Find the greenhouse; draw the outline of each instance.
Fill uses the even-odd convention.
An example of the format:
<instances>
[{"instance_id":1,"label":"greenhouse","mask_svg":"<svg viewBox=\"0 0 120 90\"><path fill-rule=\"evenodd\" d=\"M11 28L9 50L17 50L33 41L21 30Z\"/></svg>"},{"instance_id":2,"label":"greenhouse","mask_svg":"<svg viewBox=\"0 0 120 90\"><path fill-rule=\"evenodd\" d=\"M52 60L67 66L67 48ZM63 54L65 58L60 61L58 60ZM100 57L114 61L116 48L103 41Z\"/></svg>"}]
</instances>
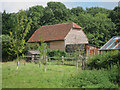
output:
<instances>
[{"instance_id":1,"label":"greenhouse","mask_svg":"<svg viewBox=\"0 0 120 90\"><path fill-rule=\"evenodd\" d=\"M99 49L100 51L105 50L120 50L120 36L115 36L113 37L105 44Z\"/></svg>"}]
</instances>

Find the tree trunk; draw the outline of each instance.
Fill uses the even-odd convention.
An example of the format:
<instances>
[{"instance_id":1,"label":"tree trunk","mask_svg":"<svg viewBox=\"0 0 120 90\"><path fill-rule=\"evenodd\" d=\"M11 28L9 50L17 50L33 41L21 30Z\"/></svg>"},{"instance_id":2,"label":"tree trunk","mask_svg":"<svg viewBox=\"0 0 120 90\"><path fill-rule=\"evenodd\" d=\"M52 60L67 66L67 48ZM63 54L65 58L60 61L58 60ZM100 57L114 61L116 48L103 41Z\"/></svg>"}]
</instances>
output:
<instances>
[{"instance_id":1,"label":"tree trunk","mask_svg":"<svg viewBox=\"0 0 120 90\"><path fill-rule=\"evenodd\" d=\"M47 64L45 64L44 67L45 73L47 70Z\"/></svg>"},{"instance_id":2,"label":"tree trunk","mask_svg":"<svg viewBox=\"0 0 120 90\"><path fill-rule=\"evenodd\" d=\"M17 52L17 60L19 60L19 56Z\"/></svg>"},{"instance_id":3,"label":"tree trunk","mask_svg":"<svg viewBox=\"0 0 120 90\"><path fill-rule=\"evenodd\" d=\"M45 63L44 67L45 73L47 70L47 66L48 58L49 57L45 56Z\"/></svg>"},{"instance_id":4,"label":"tree trunk","mask_svg":"<svg viewBox=\"0 0 120 90\"><path fill-rule=\"evenodd\" d=\"M19 66L19 61L17 61L17 71Z\"/></svg>"},{"instance_id":5,"label":"tree trunk","mask_svg":"<svg viewBox=\"0 0 120 90\"><path fill-rule=\"evenodd\" d=\"M17 69L18 71L19 63L19 56L17 52Z\"/></svg>"},{"instance_id":6,"label":"tree trunk","mask_svg":"<svg viewBox=\"0 0 120 90\"><path fill-rule=\"evenodd\" d=\"M40 61L39 60L39 69L41 65Z\"/></svg>"}]
</instances>

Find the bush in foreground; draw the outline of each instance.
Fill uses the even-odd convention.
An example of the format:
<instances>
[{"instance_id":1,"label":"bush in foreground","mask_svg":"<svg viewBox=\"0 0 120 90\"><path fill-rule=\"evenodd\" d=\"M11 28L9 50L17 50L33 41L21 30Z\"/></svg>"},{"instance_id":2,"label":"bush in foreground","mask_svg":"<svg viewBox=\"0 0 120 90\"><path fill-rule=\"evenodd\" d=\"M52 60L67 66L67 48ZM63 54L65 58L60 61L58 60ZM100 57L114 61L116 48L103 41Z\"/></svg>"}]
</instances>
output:
<instances>
[{"instance_id":1,"label":"bush in foreground","mask_svg":"<svg viewBox=\"0 0 120 90\"><path fill-rule=\"evenodd\" d=\"M109 77L108 73L103 70L95 70L89 71L91 70L86 70L84 71L83 71L71 76L69 80L68 78L67 84L66 82L67 87L73 87L88 88L117 88L118 86L109 81Z\"/></svg>"},{"instance_id":2,"label":"bush in foreground","mask_svg":"<svg viewBox=\"0 0 120 90\"><path fill-rule=\"evenodd\" d=\"M109 74L110 81L116 83L118 83L120 86L120 52L118 51L110 51L112 52L108 52L104 55L100 55L94 56L94 57L89 59L87 63L88 69L102 69L103 68L107 70Z\"/></svg>"},{"instance_id":3,"label":"bush in foreground","mask_svg":"<svg viewBox=\"0 0 120 90\"><path fill-rule=\"evenodd\" d=\"M117 65L120 59L120 53L117 51L111 52L113 51L109 52L108 52L104 55L100 55L94 56L94 57L89 59L87 63L88 68L93 69L99 69L103 68L107 69L111 68L112 65Z\"/></svg>"}]
</instances>

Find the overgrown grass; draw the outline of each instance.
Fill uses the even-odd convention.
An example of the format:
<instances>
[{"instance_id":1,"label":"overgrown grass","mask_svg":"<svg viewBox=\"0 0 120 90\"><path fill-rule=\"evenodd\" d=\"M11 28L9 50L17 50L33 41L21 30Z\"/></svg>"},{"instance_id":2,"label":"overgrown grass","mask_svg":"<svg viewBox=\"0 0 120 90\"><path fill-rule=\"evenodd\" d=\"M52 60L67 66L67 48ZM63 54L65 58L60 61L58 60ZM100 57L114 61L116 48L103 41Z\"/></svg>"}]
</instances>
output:
<instances>
[{"instance_id":1,"label":"overgrown grass","mask_svg":"<svg viewBox=\"0 0 120 90\"><path fill-rule=\"evenodd\" d=\"M71 74L75 73L76 71L76 67L74 66L58 65L51 65L51 64L47 66L47 72L44 72L44 66L42 65L40 69L38 66L38 64L31 63L27 63L25 66L22 64L19 65L19 70L16 70L16 63L14 62L8 62L6 63L2 63L2 87L5 88L58 88L63 87L64 82L66 82L67 78L69 78Z\"/></svg>"},{"instance_id":2,"label":"overgrown grass","mask_svg":"<svg viewBox=\"0 0 120 90\"><path fill-rule=\"evenodd\" d=\"M55 65L55 63L51 63L51 61L47 66L47 72L44 72L44 67L42 64L40 69L38 66L38 64L32 63L28 63L24 66L23 62L20 63L19 68L20 69L16 70L16 63L14 62L9 62L5 63L2 63L2 87L5 88L118 88L117 82L115 85L112 81L115 79L115 74L114 76L112 71L108 72L108 71L103 69L99 70L85 70L83 71L79 68L77 71L75 66L70 66L66 64L67 65Z\"/></svg>"},{"instance_id":3,"label":"overgrown grass","mask_svg":"<svg viewBox=\"0 0 120 90\"><path fill-rule=\"evenodd\" d=\"M72 76L70 77L72 78L68 79L68 82L66 82L65 86L72 87L70 88L77 87L82 88L80 87L85 88L118 88L118 85L113 83L114 82L110 82L109 75L109 73L103 69L104 70L84 70L86 71L76 73Z\"/></svg>"}]
</instances>

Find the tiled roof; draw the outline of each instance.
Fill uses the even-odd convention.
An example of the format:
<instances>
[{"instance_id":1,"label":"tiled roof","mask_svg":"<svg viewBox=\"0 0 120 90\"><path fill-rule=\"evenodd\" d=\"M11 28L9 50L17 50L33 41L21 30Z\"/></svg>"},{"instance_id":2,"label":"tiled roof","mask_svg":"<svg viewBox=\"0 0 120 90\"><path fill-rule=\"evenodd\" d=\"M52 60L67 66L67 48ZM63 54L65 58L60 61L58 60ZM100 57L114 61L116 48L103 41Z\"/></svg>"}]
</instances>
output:
<instances>
[{"instance_id":1,"label":"tiled roof","mask_svg":"<svg viewBox=\"0 0 120 90\"><path fill-rule=\"evenodd\" d=\"M99 50L111 50L120 49L120 36L115 36L111 38L106 44L102 46Z\"/></svg>"},{"instance_id":2,"label":"tiled roof","mask_svg":"<svg viewBox=\"0 0 120 90\"><path fill-rule=\"evenodd\" d=\"M60 40L64 40L64 39L68 33L71 29L72 28L82 29L81 28L81 27L74 23L64 23L66 24L62 24L48 25L42 26L42 27L35 31L28 41L29 42L40 42L40 38L42 38L43 41L49 41Z\"/></svg>"}]
</instances>

